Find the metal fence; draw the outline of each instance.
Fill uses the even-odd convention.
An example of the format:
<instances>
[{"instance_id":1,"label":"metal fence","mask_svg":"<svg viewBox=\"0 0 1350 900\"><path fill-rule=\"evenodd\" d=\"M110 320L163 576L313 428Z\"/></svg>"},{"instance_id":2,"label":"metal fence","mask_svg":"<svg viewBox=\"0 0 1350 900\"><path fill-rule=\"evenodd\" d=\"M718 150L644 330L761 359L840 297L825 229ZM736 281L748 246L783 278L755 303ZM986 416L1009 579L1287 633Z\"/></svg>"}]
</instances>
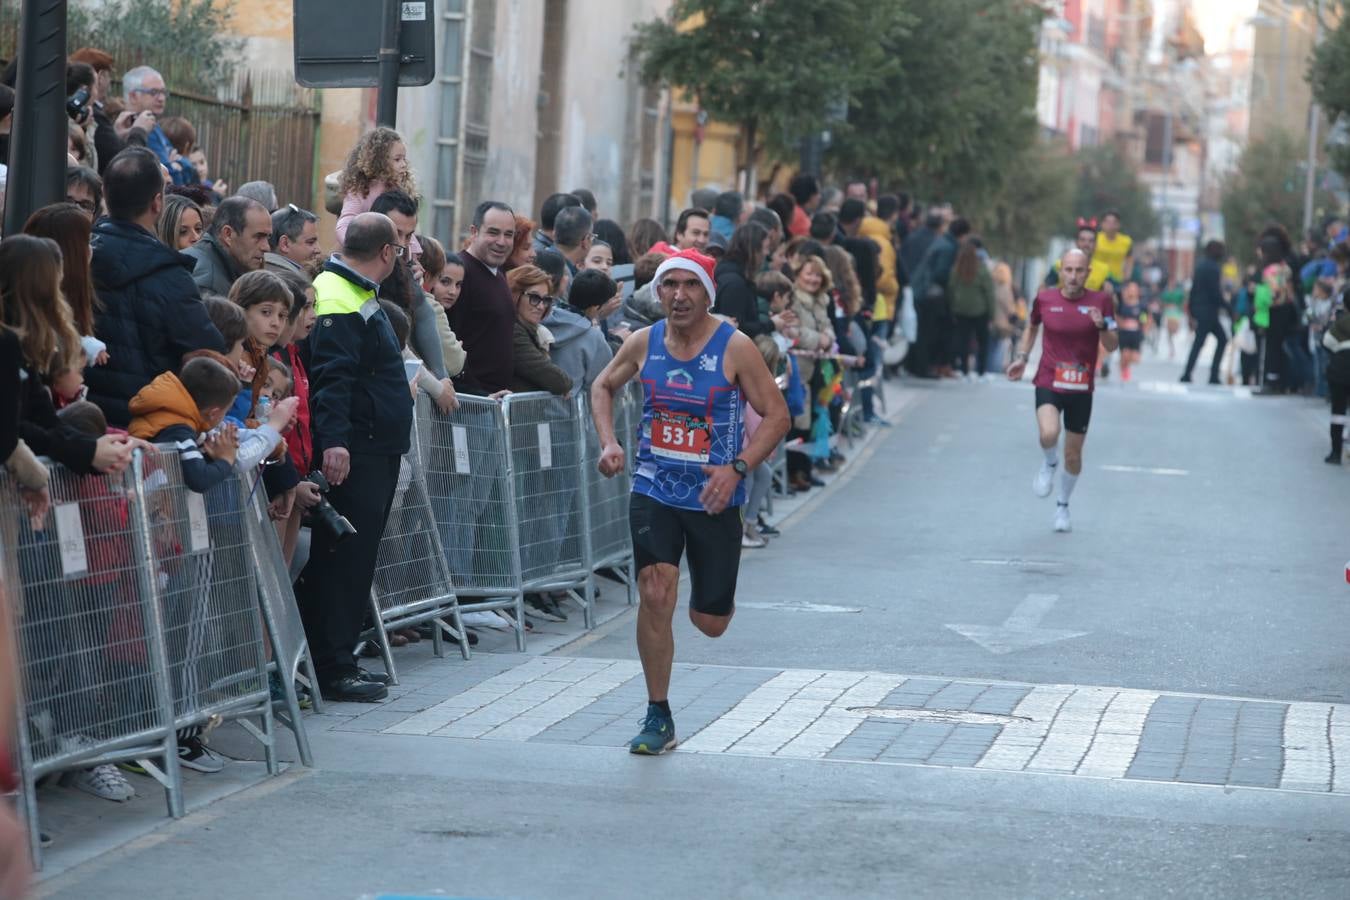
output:
<instances>
[{"instance_id":1,"label":"metal fence","mask_svg":"<svg viewBox=\"0 0 1350 900\"><path fill-rule=\"evenodd\" d=\"M397 668L388 646L387 631L430 621L433 625L434 654L443 656L443 633L447 632L459 643L464 659L470 658L457 597L439 538L423 465L423 446L416 420L411 448L402 461L395 495L379 547L371 594L373 626L364 637L377 640L387 671L397 684Z\"/></svg>"},{"instance_id":2,"label":"metal fence","mask_svg":"<svg viewBox=\"0 0 1350 900\"><path fill-rule=\"evenodd\" d=\"M202 495L184 486L175 451L137 451L131 468L119 476L77 475L50 464L52 510L41 522L32 521L10 477L0 469L0 564L16 638L19 699L17 754L32 848L39 847L36 781L49 773L135 759L164 786L169 813L180 817L185 810L177 748L177 730L236 719L263 744L269 773L279 773L268 673L274 667L284 683L292 679L308 656L275 534L251 480L231 478ZM294 732L303 763L312 762L293 687L287 693L284 721Z\"/></svg>"},{"instance_id":3,"label":"metal fence","mask_svg":"<svg viewBox=\"0 0 1350 900\"><path fill-rule=\"evenodd\" d=\"M293 729L302 763L313 764L293 683L297 677L315 681L289 575L256 473L227 480L201 495L185 488L175 451L137 451L132 466L119 476L78 476L51 464L53 510L42 523L33 523L7 473L0 469L0 567L13 621L21 700L17 748L27 819L37 848L36 781L48 773L135 758L164 786L170 815L185 812L176 731L236 719L263 744L269 772L278 772L275 721ZM394 503L378 556L372 596L373 628L369 635L384 639L386 629L434 621L438 655L442 630L458 639L465 659L469 654L461 611L500 611L514 624L518 648L525 649L524 593L567 590L593 628L594 572L606 568L622 574L632 603L635 574L627 523L631 468L608 480L596 472L600 451L587 399L518 393L501 400L463 396L458 411L442 415L423 395L418 401L411 448L403 460ZM615 400L615 432L633 460L642 400L641 389L631 385ZM269 692L269 673L281 682L284 697L274 706Z\"/></svg>"},{"instance_id":4,"label":"metal fence","mask_svg":"<svg viewBox=\"0 0 1350 900\"><path fill-rule=\"evenodd\" d=\"M586 628L593 627L593 575L590 565L588 498L585 488L583 426L575 403L564 397L535 392L510 395L503 400L509 462L514 488L515 520L520 558L521 590L532 593L563 592L582 608Z\"/></svg>"}]
</instances>

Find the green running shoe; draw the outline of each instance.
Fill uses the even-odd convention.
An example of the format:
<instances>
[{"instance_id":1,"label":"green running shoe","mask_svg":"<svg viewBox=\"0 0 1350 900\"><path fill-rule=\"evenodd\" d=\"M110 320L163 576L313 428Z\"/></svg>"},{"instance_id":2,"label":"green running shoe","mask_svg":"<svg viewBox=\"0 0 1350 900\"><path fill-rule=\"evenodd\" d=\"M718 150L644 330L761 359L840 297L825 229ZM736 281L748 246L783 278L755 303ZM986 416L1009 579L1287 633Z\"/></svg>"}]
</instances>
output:
<instances>
[{"instance_id":1,"label":"green running shoe","mask_svg":"<svg viewBox=\"0 0 1350 900\"><path fill-rule=\"evenodd\" d=\"M676 747L678 741L675 734L673 717L664 713L656 704L649 704L647 714L642 726L642 731L629 742L630 753L642 755L660 755Z\"/></svg>"}]
</instances>

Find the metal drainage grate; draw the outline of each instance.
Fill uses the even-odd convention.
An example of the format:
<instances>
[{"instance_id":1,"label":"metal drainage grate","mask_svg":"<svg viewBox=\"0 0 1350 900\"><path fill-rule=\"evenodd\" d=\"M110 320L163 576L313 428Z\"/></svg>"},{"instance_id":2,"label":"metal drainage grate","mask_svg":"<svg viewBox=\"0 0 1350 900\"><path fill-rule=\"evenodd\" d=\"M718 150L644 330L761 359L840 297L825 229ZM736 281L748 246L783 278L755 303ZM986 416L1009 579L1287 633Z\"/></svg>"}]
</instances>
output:
<instances>
[{"instance_id":1,"label":"metal drainage grate","mask_svg":"<svg viewBox=\"0 0 1350 900\"><path fill-rule=\"evenodd\" d=\"M869 718L933 722L956 725L965 724L1012 726L1030 724L1032 719L1020 716L980 713L961 710L939 710L899 707L849 707L847 711L864 715Z\"/></svg>"}]
</instances>

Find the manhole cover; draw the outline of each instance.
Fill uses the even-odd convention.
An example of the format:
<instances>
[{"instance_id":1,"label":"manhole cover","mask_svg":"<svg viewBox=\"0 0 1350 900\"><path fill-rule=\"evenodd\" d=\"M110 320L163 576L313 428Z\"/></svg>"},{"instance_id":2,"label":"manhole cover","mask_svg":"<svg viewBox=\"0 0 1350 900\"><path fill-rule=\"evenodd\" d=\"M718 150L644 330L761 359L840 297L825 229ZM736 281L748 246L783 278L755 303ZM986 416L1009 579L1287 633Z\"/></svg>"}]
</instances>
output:
<instances>
[{"instance_id":1,"label":"manhole cover","mask_svg":"<svg viewBox=\"0 0 1350 900\"><path fill-rule=\"evenodd\" d=\"M927 721L948 724L972 724L1005 726L1026 724L1030 722L1029 718L1019 716L979 713L961 710L938 710L897 707L849 707L847 711L860 714L870 718L878 718L913 721Z\"/></svg>"}]
</instances>

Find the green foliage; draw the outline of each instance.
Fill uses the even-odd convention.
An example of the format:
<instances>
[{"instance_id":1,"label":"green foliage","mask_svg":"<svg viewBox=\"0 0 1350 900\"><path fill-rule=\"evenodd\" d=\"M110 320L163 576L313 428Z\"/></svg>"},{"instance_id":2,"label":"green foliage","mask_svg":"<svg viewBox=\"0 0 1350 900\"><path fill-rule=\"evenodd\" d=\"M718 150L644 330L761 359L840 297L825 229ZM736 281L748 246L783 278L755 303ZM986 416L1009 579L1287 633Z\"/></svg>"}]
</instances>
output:
<instances>
[{"instance_id":1,"label":"green foliage","mask_svg":"<svg viewBox=\"0 0 1350 900\"><path fill-rule=\"evenodd\" d=\"M1113 144L1081 149L1075 156L1077 175L1072 213L1073 222L1079 217L1100 219L1107 209L1115 209L1120 213L1123 230L1139 243L1159 234L1160 220L1152 205L1151 192L1139 179L1132 165ZM1060 231L1067 234L1071 229L1067 221Z\"/></svg>"},{"instance_id":2,"label":"green foliage","mask_svg":"<svg viewBox=\"0 0 1350 900\"><path fill-rule=\"evenodd\" d=\"M233 9L233 0L106 0L94 3L70 3L68 17L68 46L71 50L86 46L99 47L115 57L118 74L138 65L149 65L160 71L171 90L192 91L214 97L219 87L232 82L240 57L243 41L229 36Z\"/></svg>"},{"instance_id":3,"label":"green foliage","mask_svg":"<svg viewBox=\"0 0 1350 900\"><path fill-rule=\"evenodd\" d=\"M666 83L688 92L713 117L741 124L753 146L766 139L786 145L804 134L823 128L828 109L869 85L891 66L881 37L898 33L907 20L895 3L844 0L674 0L668 18L639 25L633 46L647 83Z\"/></svg>"},{"instance_id":4,"label":"green foliage","mask_svg":"<svg viewBox=\"0 0 1350 900\"><path fill-rule=\"evenodd\" d=\"M1031 257L1042 253L1051 237L1063 233L1071 206L1075 164L1064 147L1057 143L1037 141L1009 161L1002 185L981 206L976 223L991 253L1005 257Z\"/></svg>"},{"instance_id":5,"label":"green foliage","mask_svg":"<svg viewBox=\"0 0 1350 900\"><path fill-rule=\"evenodd\" d=\"M1253 261L1257 236L1269 224L1281 224L1295 237L1300 233L1303 216L1305 180L1301 165L1307 148L1303 142L1287 132L1279 131L1252 140L1243 151L1233 172L1224 179L1221 190L1221 209L1224 219L1226 243L1232 253L1245 262ZM1321 190L1314 198L1315 218L1317 210L1333 210L1337 208L1336 196Z\"/></svg>"},{"instance_id":6,"label":"green foliage","mask_svg":"<svg viewBox=\"0 0 1350 900\"><path fill-rule=\"evenodd\" d=\"M979 222L983 208L1007 180L1015 164L1036 139L1035 105L1039 63L1038 28L1045 11L1036 3L980 0L893 0L890 4L907 13L908 27L878 35L887 63L879 78L853 92L847 126L841 129L827 159L837 174L877 175L884 181L904 185L921 196L951 201Z\"/></svg>"},{"instance_id":7,"label":"green foliage","mask_svg":"<svg viewBox=\"0 0 1350 900\"><path fill-rule=\"evenodd\" d=\"M1334 123L1343 116L1350 116L1350 16L1345 16L1324 34L1322 42L1315 49L1307 76L1315 100L1325 111L1329 120ZM1333 167L1343 176L1350 177L1350 145L1329 148Z\"/></svg>"}]
</instances>

